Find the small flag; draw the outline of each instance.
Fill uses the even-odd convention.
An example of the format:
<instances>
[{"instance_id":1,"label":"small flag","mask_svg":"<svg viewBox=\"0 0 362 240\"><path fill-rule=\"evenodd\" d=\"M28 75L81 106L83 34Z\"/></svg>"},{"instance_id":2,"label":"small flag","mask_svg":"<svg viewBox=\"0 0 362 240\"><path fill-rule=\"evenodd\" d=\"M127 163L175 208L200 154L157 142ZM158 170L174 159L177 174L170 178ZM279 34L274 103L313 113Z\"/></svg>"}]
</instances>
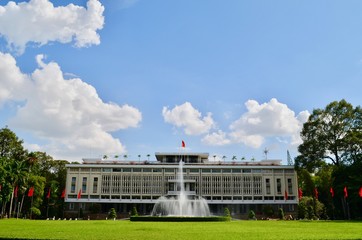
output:
<instances>
[{"instance_id":1,"label":"small flag","mask_svg":"<svg viewBox=\"0 0 362 240\"><path fill-rule=\"evenodd\" d=\"M344 198L347 198L348 196L348 191L346 186L345 185L343 192L344 190Z\"/></svg>"},{"instance_id":2,"label":"small flag","mask_svg":"<svg viewBox=\"0 0 362 240\"><path fill-rule=\"evenodd\" d=\"M299 200L303 197L303 193L301 188L299 188L298 191L298 196Z\"/></svg>"},{"instance_id":3,"label":"small flag","mask_svg":"<svg viewBox=\"0 0 362 240\"><path fill-rule=\"evenodd\" d=\"M362 187L360 187L359 191L359 195L362 199Z\"/></svg>"},{"instance_id":4,"label":"small flag","mask_svg":"<svg viewBox=\"0 0 362 240\"><path fill-rule=\"evenodd\" d=\"M77 196L77 199L80 199L81 198L82 190L80 189Z\"/></svg>"},{"instance_id":5,"label":"small flag","mask_svg":"<svg viewBox=\"0 0 362 240\"><path fill-rule=\"evenodd\" d=\"M288 200L288 194L287 190L285 190L284 195L285 200Z\"/></svg>"},{"instance_id":6,"label":"small flag","mask_svg":"<svg viewBox=\"0 0 362 240\"><path fill-rule=\"evenodd\" d=\"M14 190L14 197L17 198L18 196L18 186L16 186Z\"/></svg>"},{"instance_id":7,"label":"small flag","mask_svg":"<svg viewBox=\"0 0 362 240\"><path fill-rule=\"evenodd\" d=\"M61 198L65 198L66 193L66 189L64 189L61 194Z\"/></svg>"},{"instance_id":8,"label":"small flag","mask_svg":"<svg viewBox=\"0 0 362 240\"><path fill-rule=\"evenodd\" d=\"M34 187L31 187L28 192L28 197L32 197L34 192Z\"/></svg>"},{"instance_id":9,"label":"small flag","mask_svg":"<svg viewBox=\"0 0 362 240\"><path fill-rule=\"evenodd\" d=\"M182 148L185 148L186 146L184 141L182 139Z\"/></svg>"},{"instance_id":10,"label":"small flag","mask_svg":"<svg viewBox=\"0 0 362 240\"><path fill-rule=\"evenodd\" d=\"M49 188L46 198L49 199L50 197L51 192L51 188Z\"/></svg>"},{"instance_id":11,"label":"small flag","mask_svg":"<svg viewBox=\"0 0 362 240\"><path fill-rule=\"evenodd\" d=\"M332 198L334 197L334 190L331 186L330 191Z\"/></svg>"},{"instance_id":12,"label":"small flag","mask_svg":"<svg viewBox=\"0 0 362 240\"><path fill-rule=\"evenodd\" d=\"M314 192L315 198L318 199L318 193L319 195L318 190L317 188L316 188L315 187Z\"/></svg>"}]
</instances>

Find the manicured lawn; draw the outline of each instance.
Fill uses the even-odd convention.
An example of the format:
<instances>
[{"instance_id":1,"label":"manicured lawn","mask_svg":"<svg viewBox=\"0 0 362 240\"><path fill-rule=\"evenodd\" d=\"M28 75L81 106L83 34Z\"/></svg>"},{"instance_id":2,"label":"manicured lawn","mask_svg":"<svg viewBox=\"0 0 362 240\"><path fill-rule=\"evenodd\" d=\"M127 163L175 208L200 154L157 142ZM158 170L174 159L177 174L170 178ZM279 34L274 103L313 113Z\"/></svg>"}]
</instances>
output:
<instances>
[{"instance_id":1,"label":"manicured lawn","mask_svg":"<svg viewBox=\"0 0 362 240\"><path fill-rule=\"evenodd\" d=\"M123 220L109 221L71 221L57 220L53 221L35 220L20 220L13 219L9 220L0 220L0 239L7 239L11 238L24 239L84 239L88 240L95 239L117 239L119 240L144 239L170 240L210 239L220 240L245 239L249 240L256 239L362 239L362 222L332 221L245 221L219 222L186 222L182 223L172 222L132 222Z\"/></svg>"}]
</instances>

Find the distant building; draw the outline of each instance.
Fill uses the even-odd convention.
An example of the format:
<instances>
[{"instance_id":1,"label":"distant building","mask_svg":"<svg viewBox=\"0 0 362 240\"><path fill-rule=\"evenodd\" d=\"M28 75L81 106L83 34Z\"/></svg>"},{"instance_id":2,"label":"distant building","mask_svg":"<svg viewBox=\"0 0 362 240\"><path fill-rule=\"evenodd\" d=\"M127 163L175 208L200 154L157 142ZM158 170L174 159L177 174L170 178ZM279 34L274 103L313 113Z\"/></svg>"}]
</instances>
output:
<instances>
[{"instance_id":1,"label":"distant building","mask_svg":"<svg viewBox=\"0 0 362 240\"><path fill-rule=\"evenodd\" d=\"M274 160L225 162L208 161L209 153L156 153L156 161L130 161L94 159L83 159L83 164L67 164L66 200L65 214L70 217L76 217L81 207L84 214L95 216L90 213L98 212L96 216L104 216L111 208L115 208L120 217L127 217L134 205L140 214L149 215L158 198L162 196L178 194L177 180L178 166L180 159L186 163L183 168L184 174L185 189L190 198L200 196L206 199L213 214L218 215L223 214L224 208L228 207L233 217L244 218L252 209L259 217L263 216L264 206L274 209L275 214L280 207L287 214L295 215L296 207L298 202L297 175L293 166L281 165L281 160Z\"/></svg>"}]
</instances>

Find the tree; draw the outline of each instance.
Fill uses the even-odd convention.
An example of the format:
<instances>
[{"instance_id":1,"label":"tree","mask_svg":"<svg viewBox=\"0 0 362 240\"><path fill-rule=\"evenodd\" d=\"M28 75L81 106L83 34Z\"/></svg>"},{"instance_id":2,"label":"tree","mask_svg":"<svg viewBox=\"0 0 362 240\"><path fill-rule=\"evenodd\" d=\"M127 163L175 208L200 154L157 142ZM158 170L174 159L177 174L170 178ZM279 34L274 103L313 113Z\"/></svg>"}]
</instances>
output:
<instances>
[{"instance_id":1,"label":"tree","mask_svg":"<svg viewBox=\"0 0 362 240\"><path fill-rule=\"evenodd\" d=\"M108 216L109 219L115 219L117 216L115 209L116 208L111 208L109 213Z\"/></svg>"},{"instance_id":2,"label":"tree","mask_svg":"<svg viewBox=\"0 0 362 240\"><path fill-rule=\"evenodd\" d=\"M2 185L4 190L2 190L1 197L3 206L2 209L4 209L6 205L6 202L10 200L9 213L10 218L13 210L14 189L19 188L19 184L24 184L26 179L27 171L27 162L26 164L27 151L22 147L23 141L19 140L15 133L6 127L1 129L0 130L0 170L2 174L0 185Z\"/></svg>"},{"instance_id":3,"label":"tree","mask_svg":"<svg viewBox=\"0 0 362 240\"><path fill-rule=\"evenodd\" d=\"M283 208L279 208L278 211L278 217L280 220L284 220L284 212Z\"/></svg>"},{"instance_id":4,"label":"tree","mask_svg":"<svg viewBox=\"0 0 362 240\"><path fill-rule=\"evenodd\" d=\"M232 157L232 161L234 161L238 158L235 156L234 156Z\"/></svg>"},{"instance_id":5,"label":"tree","mask_svg":"<svg viewBox=\"0 0 362 240\"><path fill-rule=\"evenodd\" d=\"M138 216L138 212L136 207L134 206L131 211L131 216L133 216L137 217Z\"/></svg>"},{"instance_id":6,"label":"tree","mask_svg":"<svg viewBox=\"0 0 362 240\"><path fill-rule=\"evenodd\" d=\"M298 148L298 149L301 154L296 158L295 165L298 168L305 168L310 172L322 166L325 161L327 160L337 166L344 164L349 164L355 161L358 156L362 153L362 110L359 106L355 108L349 103L344 100L338 101L340 102L335 101L327 105L325 109L315 109L309 117L307 122L304 123L301 135L303 142Z\"/></svg>"},{"instance_id":7,"label":"tree","mask_svg":"<svg viewBox=\"0 0 362 240\"><path fill-rule=\"evenodd\" d=\"M250 210L248 215L248 219L251 220L256 220L256 216L254 211L252 210Z\"/></svg>"}]
</instances>

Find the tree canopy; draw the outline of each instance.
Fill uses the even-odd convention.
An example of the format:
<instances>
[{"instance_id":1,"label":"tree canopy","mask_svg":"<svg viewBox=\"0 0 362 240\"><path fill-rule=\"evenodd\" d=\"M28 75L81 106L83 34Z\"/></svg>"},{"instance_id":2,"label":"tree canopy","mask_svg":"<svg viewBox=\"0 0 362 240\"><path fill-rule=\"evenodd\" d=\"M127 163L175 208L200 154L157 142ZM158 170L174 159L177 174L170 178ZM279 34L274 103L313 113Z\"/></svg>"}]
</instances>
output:
<instances>
[{"instance_id":1,"label":"tree canopy","mask_svg":"<svg viewBox=\"0 0 362 240\"><path fill-rule=\"evenodd\" d=\"M344 164L350 164L357 160L359 155L362 153L362 110L360 106L354 107L349 103L344 100L339 101L335 101L327 105L325 109L315 109L309 117L308 121L303 125L301 136L303 142L298 148L300 155L296 158L295 163L296 167L306 168L310 172L320 167L327 162L329 162L337 166Z\"/></svg>"}]
</instances>

